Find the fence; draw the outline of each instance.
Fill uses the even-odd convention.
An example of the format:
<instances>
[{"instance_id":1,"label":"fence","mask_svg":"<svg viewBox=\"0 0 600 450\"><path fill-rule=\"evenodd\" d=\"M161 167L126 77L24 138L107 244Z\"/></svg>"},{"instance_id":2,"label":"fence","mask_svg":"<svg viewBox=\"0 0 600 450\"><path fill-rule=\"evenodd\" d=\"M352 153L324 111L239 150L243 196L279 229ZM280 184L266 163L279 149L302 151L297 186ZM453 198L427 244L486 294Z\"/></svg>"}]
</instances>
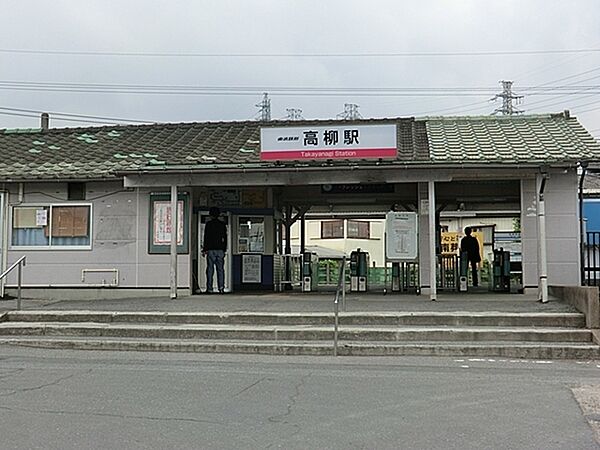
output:
<instances>
[{"instance_id":1,"label":"fence","mask_svg":"<svg viewBox=\"0 0 600 450\"><path fill-rule=\"evenodd\" d=\"M586 239L584 243L583 266L583 284L590 286L600 286L600 232L586 232Z\"/></svg>"}]
</instances>

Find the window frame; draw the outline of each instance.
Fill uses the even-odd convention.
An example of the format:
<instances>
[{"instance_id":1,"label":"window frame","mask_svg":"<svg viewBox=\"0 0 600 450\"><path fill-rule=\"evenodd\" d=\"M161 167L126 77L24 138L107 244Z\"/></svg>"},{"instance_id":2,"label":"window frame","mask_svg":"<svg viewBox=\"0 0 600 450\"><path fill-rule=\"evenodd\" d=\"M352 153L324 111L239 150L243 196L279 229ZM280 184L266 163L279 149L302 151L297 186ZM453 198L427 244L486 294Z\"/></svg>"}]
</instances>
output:
<instances>
[{"instance_id":1,"label":"window frame","mask_svg":"<svg viewBox=\"0 0 600 450\"><path fill-rule=\"evenodd\" d=\"M93 204L90 202L59 202L55 203L47 202L37 202L35 203L26 203L11 205L9 221L10 227L10 241L9 250L28 251L51 251L58 250L62 251L81 250L92 250L93 236ZM89 244L83 245L52 245L52 236L53 208L65 207L85 207L89 208L88 223ZM44 208L48 209L48 231L49 241L48 245L19 245L14 243L14 220L15 210L19 208Z\"/></svg>"},{"instance_id":2,"label":"window frame","mask_svg":"<svg viewBox=\"0 0 600 450\"><path fill-rule=\"evenodd\" d=\"M348 219L347 222L347 239L371 239L370 233L371 229L370 223L369 221ZM350 236L350 224L355 223L359 225L357 225L357 231L358 231L356 236ZM366 226L366 236L361 236L361 225L364 229Z\"/></svg>"},{"instance_id":3,"label":"window frame","mask_svg":"<svg viewBox=\"0 0 600 450\"><path fill-rule=\"evenodd\" d=\"M321 220L320 223L321 239L345 239L345 221L342 219L333 219L331 220ZM324 224L331 224L332 230L331 236L324 236ZM341 228L341 236L333 236L333 230ZM333 223L338 223L338 226L334 226Z\"/></svg>"},{"instance_id":4,"label":"window frame","mask_svg":"<svg viewBox=\"0 0 600 450\"><path fill-rule=\"evenodd\" d=\"M258 254L264 254L266 250L267 243L266 232L266 223L265 216L261 215L245 214L241 214L236 217L236 232L237 236L236 243L236 252L239 254L253 253ZM242 219L250 219L251 222L253 218L256 219L256 224L261 223L263 228L262 243L262 250L251 250L250 247L251 239L250 241L250 236L246 237L242 236L241 232L242 226ZM242 250L244 242L242 242L242 238L246 240L245 244L247 245L246 250Z\"/></svg>"}]
</instances>

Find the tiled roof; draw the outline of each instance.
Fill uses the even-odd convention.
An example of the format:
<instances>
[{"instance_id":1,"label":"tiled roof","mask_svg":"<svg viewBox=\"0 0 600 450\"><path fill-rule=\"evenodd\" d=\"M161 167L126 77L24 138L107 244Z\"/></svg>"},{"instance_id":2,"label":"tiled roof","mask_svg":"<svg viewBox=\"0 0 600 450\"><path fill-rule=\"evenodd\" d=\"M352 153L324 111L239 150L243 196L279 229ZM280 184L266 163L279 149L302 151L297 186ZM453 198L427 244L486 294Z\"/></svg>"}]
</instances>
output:
<instances>
[{"instance_id":1,"label":"tiled roof","mask_svg":"<svg viewBox=\"0 0 600 450\"><path fill-rule=\"evenodd\" d=\"M260 160L260 126L294 126L339 124L339 121L274 121L267 124L254 121L163 124L51 129L0 130L0 181L17 180L88 179L113 178L124 172L145 168L177 168L238 167L248 166L269 168L276 164ZM393 123L397 125L398 157L390 163L414 164L432 163L445 164L499 162L538 162L575 161L588 158L600 159L600 147L576 120L557 115L551 116L424 118L374 119L349 122L363 124ZM334 161L334 164L345 165L347 161Z\"/></svg>"},{"instance_id":2,"label":"tiled roof","mask_svg":"<svg viewBox=\"0 0 600 450\"><path fill-rule=\"evenodd\" d=\"M452 162L461 161L465 163L481 162L520 163L547 163L573 161L598 158L600 154L600 145L579 123L575 118L571 118L561 115L463 117L449 117L427 118L426 123L429 142L430 155L433 162Z\"/></svg>"}]
</instances>

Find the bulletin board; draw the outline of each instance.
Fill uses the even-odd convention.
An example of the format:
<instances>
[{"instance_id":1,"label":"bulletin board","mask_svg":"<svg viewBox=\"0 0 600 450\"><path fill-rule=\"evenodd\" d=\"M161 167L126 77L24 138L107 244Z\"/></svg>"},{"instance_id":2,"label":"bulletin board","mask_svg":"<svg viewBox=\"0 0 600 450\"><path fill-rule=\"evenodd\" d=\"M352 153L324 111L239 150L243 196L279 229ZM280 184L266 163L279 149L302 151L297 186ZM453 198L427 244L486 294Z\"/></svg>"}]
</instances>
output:
<instances>
[{"instance_id":1,"label":"bulletin board","mask_svg":"<svg viewBox=\"0 0 600 450\"><path fill-rule=\"evenodd\" d=\"M159 194L150 194L149 234L148 245L148 252L151 254L166 254L170 253L171 238L171 205L170 194ZM178 254L187 254L189 251L189 197L185 192L178 195L178 210L177 251Z\"/></svg>"}]
</instances>

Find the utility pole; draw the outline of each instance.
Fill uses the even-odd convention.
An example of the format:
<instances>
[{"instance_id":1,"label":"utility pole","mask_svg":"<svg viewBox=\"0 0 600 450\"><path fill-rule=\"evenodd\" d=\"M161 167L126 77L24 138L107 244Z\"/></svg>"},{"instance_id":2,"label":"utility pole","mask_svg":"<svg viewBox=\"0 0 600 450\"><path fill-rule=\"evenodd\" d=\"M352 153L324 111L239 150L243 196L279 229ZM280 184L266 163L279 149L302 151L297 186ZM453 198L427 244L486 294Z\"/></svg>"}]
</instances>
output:
<instances>
[{"instance_id":1,"label":"utility pole","mask_svg":"<svg viewBox=\"0 0 600 450\"><path fill-rule=\"evenodd\" d=\"M304 119L302 115L302 109L290 108L286 108L287 116L284 118L287 120L295 121Z\"/></svg>"},{"instance_id":2,"label":"utility pole","mask_svg":"<svg viewBox=\"0 0 600 450\"><path fill-rule=\"evenodd\" d=\"M344 111L336 116L339 119L347 120L351 120L362 119L362 117L358 110L359 106L360 105L354 104L350 104L346 103L345 105L344 103Z\"/></svg>"},{"instance_id":3,"label":"utility pole","mask_svg":"<svg viewBox=\"0 0 600 450\"><path fill-rule=\"evenodd\" d=\"M259 108L260 121L270 121L271 119L271 101L268 97L268 93L264 93L263 95L263 99L260 103L255 105L255 106Z\"/></svg>"},{"instance_id":4,"label":"utility pole","mask_svg":"<svg viewBox=\"0 0 600 450\"><path fill-rule=\"evenodd\" d=\"M518 109L513 106L513 101L516 101L518 105L523 98L525 97L521 95L517 95L512 92L512 87L513 81L503 81L499 81L503 89L503 92L494 96L491 100L494 101L501 97L502 101L502 106L494 110L493 114L501 113L503 115L510 115L523 113L524 111Z\"/></svg>"}]
</instances>

